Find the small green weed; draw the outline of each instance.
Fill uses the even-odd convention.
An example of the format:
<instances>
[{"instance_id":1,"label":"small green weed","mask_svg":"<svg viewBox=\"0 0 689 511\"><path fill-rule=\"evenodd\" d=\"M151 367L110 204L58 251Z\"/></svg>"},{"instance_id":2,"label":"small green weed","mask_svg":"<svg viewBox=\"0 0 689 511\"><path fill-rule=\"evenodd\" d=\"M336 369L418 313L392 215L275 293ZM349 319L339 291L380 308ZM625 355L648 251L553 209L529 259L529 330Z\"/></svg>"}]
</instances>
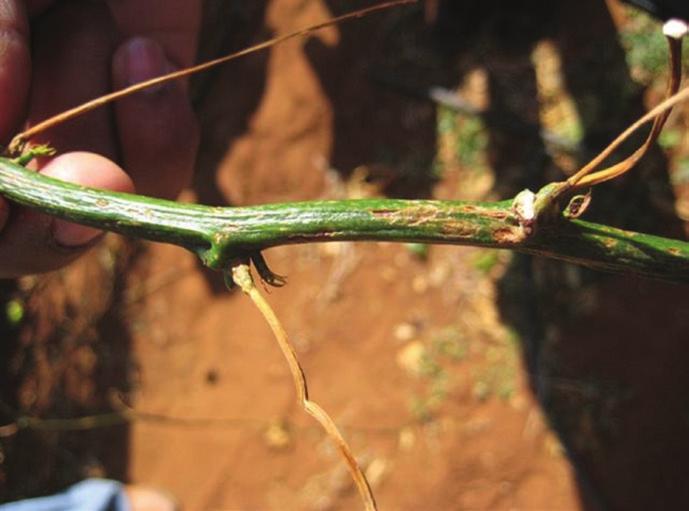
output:
<instances>
[{"instance_id":1,"label":"small green weed","mask_svg":"<svg viewBox=\"0 0 689 511\"><path fill-rule=\"evenodd\" d=\"M644 85L650 85L655 82L662 83L667 73L667 44L657 22L647 15L635 9L628 8L629 22L625 24L620 33L621 42L626 51L626 59L634 78Z\"/></svg>"},{"instance_id":2,"label":"small green weed","mask_svg":"<svg viewBox=\"0 0 689 511\"><path fill-rule=\"evenodd\" d=\"M449 326L432 335L430 339L424 342L425 349L419 357L415 372L419 378L423 379L425 384L423 391L415 395L411 399L409 407L412 415L417 421L424 422L431 420L433 416L440 408L446 399L452 386L452 370L448 368L448 363L456 363L464 359L468 350L467 344L459 329L454 326Z\"/></svg>"},{"instance_id":3,"label":"small green weed","mask_svg":"<svg viewBox=\"0 0 689 511\"><path fill-rule=\"evenodd\" d=\"M444 357L453 362L458 362L462 360L466 357L468 350L468 344L457 327L447 327L434 336L431 343L431 351L440 357Z\"/></svg>"},{"instance_id":4,"label":"small green weed","mask_svg":"<svg viewBox=\"0 0 689 511\"><path fill-rule=\"evenodd\" d=\"M23 304L20 300L16 299L12 299L6 303L5 312L8 324L12 327L17 327L22 321L25 315L25 309Z\"/></svg>"},{"instance_id":5,"label":"small green weed","mask_svg":"<svg viewBox=\"0 0 689 511\"><path fill-rule=\"evenodd\" d=\"M474 268L480 272L485 275L490 273L493 268L499 263L499 254L497 250L482 250L476 254L476 255L472 260L472 264Z\"/></svg>"},{"instance_id":6,"label":"small green weed","mask_svg":"<svg viewBox=\"0 0 689 511\"><path fill-rule=\"evenodd\" d=\"M678 161L677 166L675 170L671 175L671 181L674 186L677 186L689 184L689 157L684 156Z\"/></svg>"},{"instance_id":7,"label":"small green weed","mask_svg":"<svg viewBox=\"0 0 689 511\"><path fill-rule=\"evenodd\" d=\"M437 129L438 137L443 140L445 145L451 147L449 158L464 167L483 171L487 165L486 152L489 140L484 124L479 117L462 115L446 108L439 108L438 112ZM437 175L442 175L442 164L436 162L436 171Z\"/></svg>"}]
</instances>

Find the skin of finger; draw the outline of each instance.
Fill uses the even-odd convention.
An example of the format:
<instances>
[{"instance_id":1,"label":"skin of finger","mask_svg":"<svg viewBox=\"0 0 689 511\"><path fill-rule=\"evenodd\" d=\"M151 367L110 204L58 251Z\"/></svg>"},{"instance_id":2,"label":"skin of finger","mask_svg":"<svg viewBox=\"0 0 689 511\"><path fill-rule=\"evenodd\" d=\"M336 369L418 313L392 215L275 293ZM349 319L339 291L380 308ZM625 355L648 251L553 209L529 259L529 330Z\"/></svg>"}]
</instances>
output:
<instances>
[{"instance_id":1,"label":"skin of finger","mask_svg":"<svg viewBox=\"0 0 689 511\"><path fill-rule=\"evenodd\" d=\"M188 97L181 84L173 82L154 92L143 92L124 99L114 105L121 149L124 165L132 177L140 194L169 198L175 198L191 179L199 139L197 122ZM128 53L126 44L117 51L113 60L113 80L116 88L128 85L127 68ZM154 45L154 40L148 43Z\"/></svg>"},{"instance_id":2,"label":"skin of finger","mask_svg":"<svg viewBox=\"0 0 689 511\"><path fill-rule=\"evenodd\" d=\"M195 59L197 39L201 21L202 5L202 0L110 0L108 4L117 22L118 28L125 37L137 35L154 37L162 44L166 52L179 68L190 65ZM57 2L54 0L26 0L26 8L31 17L40 14Z\"/></svg>"},{"instance_id":3,"label":"skin of finger","mask_svg":"<svg viewBox=\"0 0 689 511\"><path fill-rule=\"evenodd\" d=\"M25 0L26 8L29 16L35 16L40 14L54 4L56 0Z\"/></svg>"},{"instance_id":4,"label":"skin of finger","mask_svg":"<svg viewBox=\"0 0 689 511\"><path fill-rule=\"evenodd\" d=\"M30 66L29 33L28 22L22 4L17 0L0 0L0 141L5 144L20 124L25 113L30 79Z\"/></svg>"},{"instance_id":5,"label":"skin of finger","mask_svg":"<svg viewBox=\"0 0 689 511\"><path fill-rule=\"evenodd\" d=\"M0 232L3 229L7 221L9 214L9 207L7 202L4 198L0 197Z\"/></svg>"},{"instance_id":6,"label":"skin of finger","mask_svg":"<svg viewBox=\"0 0 689 511\"><path fill-rule=\"evenodd\" d=\"M12 278L29 274L40 273L57 269L73 261L85 252L93 243L83 247L69 248L58 245L52 237L53 226L56 219L25 208L11 206L8 223L0 233L0 278ZM124 170L108 159L92 153L69 153L56 158L45 166L41 172L51 176L88 186L132 193L134 189L133 183Z\"/></svg>"},{"instance_id":7,"label":"skin of finger","mask_svg":"<svg viewBox=\"0 0 689 511\"><path fill-rule=\"evenodd\" d=\"M117 40L114 22L106 5L92 2L59 2L33 23L34 61L34 72L30 102L29 125L110 91L110 62ZM34 141L49 143L60 153L79 150L96 152L113 159L117 156L114 123L110 108L99 108L39 135Z\"/></svg>"},{"instance_id":8,"label":"skin of finger","mask_svg":"<svg viewBox=\"0 0 689 511\"><path fill-rule=\"evenodd\" d=\"M109 5L117 24L118 29L125 37L138 36L149 37L156 40L161 45L173 64L179 68L186 67L192 64L195 58L197 49L197 41L201 22L202 0L109 0Z\"/></svg>"}]
</instances>

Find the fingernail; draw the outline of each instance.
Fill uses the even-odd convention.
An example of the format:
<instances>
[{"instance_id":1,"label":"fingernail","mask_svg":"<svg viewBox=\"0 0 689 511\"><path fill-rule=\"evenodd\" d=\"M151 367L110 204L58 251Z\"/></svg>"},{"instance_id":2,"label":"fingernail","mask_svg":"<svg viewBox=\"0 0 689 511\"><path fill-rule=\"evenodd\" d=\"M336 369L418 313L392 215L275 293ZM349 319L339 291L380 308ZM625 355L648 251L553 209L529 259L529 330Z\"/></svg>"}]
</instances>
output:
<instances>
[{"instance_id":1,"label":"fingernail","mask_svg":"<svg viewBox=\"0 0 689 511\"><path fill-rule=\"evenodd\" d=\"M56 243L64 247L75 248L83 246L88 244L101 235L101 231L97 229L72 223L64 220L57 219L53 221L52 230L52 234Z\"/></svg>"},{"instance_id":2,"label":"fingernail","mask_svg":"<svg viewBox=\"0 0 689 511\"><path fill-rule=\"evenodd\" d=\"M160 45L156 42L150 39L141 37L136 37L127 42L125 48L125 56L126 62L125 66L126 80L129 86L164 74L171 68ZM166 85L160 84L145 89L143 93L153 94L161 90Z\"/></svg>"}]
</instances>

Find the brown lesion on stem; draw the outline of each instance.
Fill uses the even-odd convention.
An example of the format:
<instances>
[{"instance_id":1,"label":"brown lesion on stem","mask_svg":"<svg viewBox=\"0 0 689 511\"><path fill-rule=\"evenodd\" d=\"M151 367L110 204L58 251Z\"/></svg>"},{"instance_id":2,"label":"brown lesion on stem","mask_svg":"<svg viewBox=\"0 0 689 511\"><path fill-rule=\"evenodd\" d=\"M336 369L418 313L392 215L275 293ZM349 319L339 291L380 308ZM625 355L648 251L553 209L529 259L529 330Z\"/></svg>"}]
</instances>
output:
<instances>
[{"instance_id":1,"label":"brown lesion on stem","mask_svg":"<svg viewBox=\"0 0 689 511\"><path fill-rule=\"evenodd\" d=\"M480 228L473 222L469 222L452 219L445 222L441 225L441 232L454 238L459 238L472 239L476 238L480 230Z\"/></svg>"},{"instance_id":2,"label":"brown lesion on stem","mask_svg":"<svg viewBox=\"0 0 689 511\"><path fill-rule=\"evenodd\" d=\"M501 245L517 245L524 242L531 233L527 230L520 228L521 229L507 228L501 228L494 231L492 235L494 240Z\"/></svg>"},{"instance_id":3,"label":"brown lesion on stem","mask_svg":"<svg viewBox=\"0 0 689 511\"><path fill-rule=\"evenodd\" d=\"M603 240L603 244L606 248L611 249L617 246L618 242L615 240L611 238L607 238Z\"/></svg>"},{"instance_id":4,"label":"brown lesion on stem","mask_svg":"<svg viewBox=\"0 0 689 511\"><path fill-rule=\"evenodd\" d=\"M398 222L411 227L416 227L434 223L438 221L442 212L439 207L428 204L421 204L400 209L391 214L386 215L386 219L393 224Z\"/></svg>"}]
</instances>

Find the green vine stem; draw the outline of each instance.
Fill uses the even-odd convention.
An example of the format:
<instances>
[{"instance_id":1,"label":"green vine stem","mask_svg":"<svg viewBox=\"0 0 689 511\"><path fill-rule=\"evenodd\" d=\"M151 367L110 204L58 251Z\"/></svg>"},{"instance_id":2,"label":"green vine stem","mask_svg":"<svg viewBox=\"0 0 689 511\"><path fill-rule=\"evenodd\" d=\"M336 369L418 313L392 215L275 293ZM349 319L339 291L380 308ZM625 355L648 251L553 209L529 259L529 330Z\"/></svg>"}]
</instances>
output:
<instances>
[{"instance_id":1,"label":"green vine stem","mask_svg":"<svg viewBox=\"0 0 689 511\"><path fill-rule=\"evenodd\" d=\"M61 181L33 172L7 158L0 158L0 194L17 203L68 220L135 237L179 245L196 253L208 267L220 270L227 269L233 260L271 247L288 244L331 241L388 241L467 245L508 249L568 261L599 270L648 276L678 282L689 282L689 243L562 217L553 222L542 222L537 229L520 212L519 201L477 202L380 199L304 202L265 205L250 207L214 207L180 203L135 195L96 190Z\"/></svg>"}]
</instances>

